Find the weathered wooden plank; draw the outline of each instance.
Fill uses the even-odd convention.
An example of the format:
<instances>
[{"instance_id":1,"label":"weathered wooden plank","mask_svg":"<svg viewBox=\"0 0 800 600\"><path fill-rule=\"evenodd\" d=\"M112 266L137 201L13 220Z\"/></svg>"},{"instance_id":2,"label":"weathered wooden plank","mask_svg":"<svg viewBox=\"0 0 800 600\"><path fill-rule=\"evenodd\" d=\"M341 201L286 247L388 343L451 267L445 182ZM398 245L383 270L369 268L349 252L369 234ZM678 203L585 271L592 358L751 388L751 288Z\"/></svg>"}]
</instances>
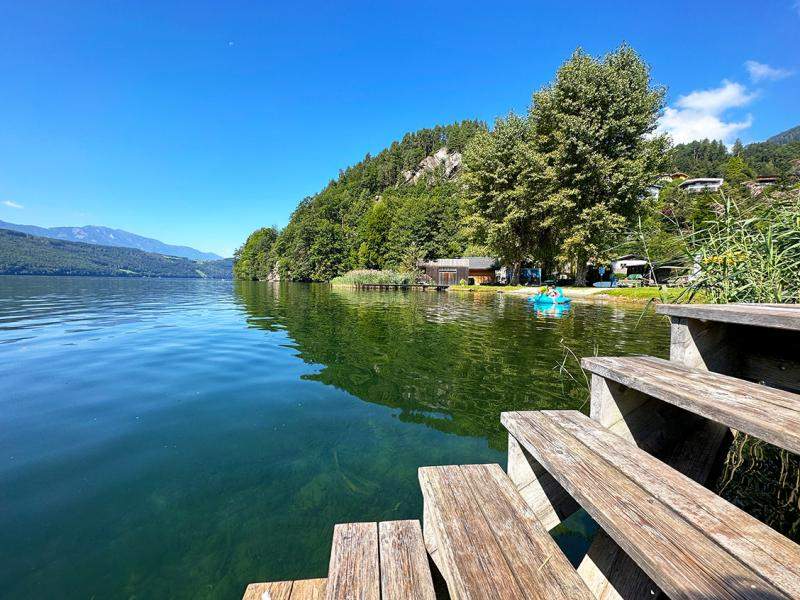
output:
<instances>
[{"instance_id":1,"label":"weathered wooden plank","mask_svg":"<svg viewBox=\"0 0 800 600\"><path fill-rule=\"evenodd\" d=\"M668 467L655 458L628 445L620 445L613 435L599 427L588 426L585 417L574 411L557 411L551 415L581 443L589 447L659 501L680 514L683 519L701 529L706 536L728 552L783 589L800 595L800 547L775 531L684 475Z\"/></svg>"},{"instance_id":2,"label":"weathered wooden plank","mask_svg":"<svg viewBox=\"0 0 800 600\"><path fill-rule=\"evenodd\" d=\"M772 305L738 303L736 304L665 304L657 305L656 309L657 313L668 315L672 317L681 317L711 321L800 331L800 312L796 307Z\"/></svg>"},{"instance_id":3,"label":"weathered wooden plank","mask_svg":"<svg viewBox=\"0 0 800 600\"><path fill-rule=\"evenodd\" d=\"M657 449L659 458L667 464L701 484L705 482L714 466L723 440L728 433L728 427L689 414L691 420L677 414L669 424L662 423L658 407L652 408L653 403L664 404L659 401L654 401L641 407L636 414L642 414L643 418L638 420L628 415L628 424L633 430L632 437L637 440L637 445L652 453ZM602 529L596 535L590 547L578 568L579 573L596 598L603 600L650 598L654 600L662 593L652 581ZM653 426L669 433L667 438L656 443L652 441L653 435L649 434ZM673 431L676 425L681 429L680 434ZM641 440L651 440L642 445Z\"/></svg>"},{"instance_id":4,"label":"weathered wooden plank","mask_svg":"<svg viewBox=\"0 0 800 600\"><path fill-rule=\"evenodd\" d=\"M563 554L545 528L539 523L534 514L516 491L512 483L498 465L466 465L460 467L461 473L472 489L473 496L480 507L496 538L525 598L547 600L563 599L590 600L591 596L575 570Z\"/></svg>"},{"instance_id":5,"label":"weathered wooden plank","mask_svg":"<svg viewBox=\"0 0 800 600\"><path fill-rule=\"evenodd\" d=\"M447 565L443 571L452 598L530 598L535 599L592 598L577 574L498 465L469 465L445 467L428 467L420 469L420 480L426 505L429 509L431 525L437 529L439 559Z\"/></svg>"},{"instance_id":6,"label":"weathered wooden plank","mask_svg":"<svg viewBox=\"0 0 800 600\"><path fill-rule=\"evenodd\" d=\"M248 585L243 596L243 600L290 600L293 583L292 581L281 581L277 582L253 583Z\"/></svg>"},{"instance_id":7,"label":"weathered wooden plank","mask_svg":"<svg viewBox=\"0 0 800 600\"><path fill-rule=\"evenodd\" d=\"M380 581L378 532L377 523L352 523L335 525L325 599L330 600L380 600Z\"/></svg>"},{"instance_id":8,"label":"weathered wooden plank","mask_svg":"<svg viewBox=\"0 0 800 600\"><path fill-rule=\"evenodd\" d=\"M725 323L709 322L683 317L671 316L670 341L670 360L678 363L697 368L704 368L711 371L732 374L738 374L739 370L738 362L740 357L733 352L733 347L729 342L728 330L731 326Z\"/></svg>"},{"instance_id":9,"label":"weathered wooden plank","mask_svg":"<svg viewBox=\"0 0 800 600\"><path fill-rule=\"evenodd\" d=\"M435 594L419 521L389 521L379 523L381 595L382 600L435 600Z\"/></svg>"},{"instance_id":10,"label":"weathered wooden plank","mask_svg":"<svg viewBox=\"0 0 800 600\"><path fill-rule=\"evenodd\" d=\"M521 496L545 529L549 531L577 510L579 506L575 501L558 483L513 437L509 435L508 448L508 475Z\"/></svg>"},{"instance_id":11,"label":"weathered wooden plank","mask_svg":"<svg viewBox=\"0 0 800 600\"><path fill-rule=\"evenodd\" d=\"M593 357L583 359L582 366L593 373L594 378L614 381L627 388L658 399L732 428L739 430L796 453L800 453L800 395L700 369L694 369L655 357L637 356L633 357Z\"/></svg>"},{"instance_id":12,"label":"weathered wooden plank","mask_svg":"<svg viewBox=\"0 0 800 600\"><path fill-rule=\"evenodd\" d=\"M667 404L615 382L593 374L591 382L590 416L594 420L622 438L652 453L657 452L674 441L679 430L686 426L687 418L691 416Z\"/></svg>"},{"instance_id":13,"label":"weathered wooden plank","mask_svg":"<svg viewBox=\"0 0 800 600\"><path fill-rule=\"evenodd\" d=\"M502 419L507 428L560 482L639 566L672 598L779 598L800 596L800 578L794 574L798 563L798 547L754 519L632 445L625 443L576 411L542 411L535 413L504 413ZM712 514L701 515L708 505L722 511L719 503L724 503L724 519ZM606 437L600 453L591 447L599 445L590 434L599 431ZM648 467L650 475L637 471L632 478L628 473L637 463ZM573 429L578 425L585 430L579 441ZM627 459L624 469L608 461ZM733 528L724 526L735 516ZM706 533L705 526L717 529Z\"/></svg>"},{"instance_id":14,"label":"weathered wooden plank","mask_svg":"<svg viewBox=\"0 0 800 600\"><path fill-rule=\"evenodd\" d=\"M419 478L425 504L429 511L430 523L436 531L440 569L447 583L451 598L519 598L522 594L496 540L479 507L475 504L469 485L463 478L458 468L446 467L424 467L419 469Z\"/></svg>"},{"instance_id":15,"label":"weathered wooden plank","mask_svg":"<svg viewBox=\"0 0 800 600\"><path fill-rule=\"evenodd\" d=\"M323 578L316 579L298 580L294 582L291 593L290 600L322 600L325 598L327 579Z\"/></svg>"}]
</instances>

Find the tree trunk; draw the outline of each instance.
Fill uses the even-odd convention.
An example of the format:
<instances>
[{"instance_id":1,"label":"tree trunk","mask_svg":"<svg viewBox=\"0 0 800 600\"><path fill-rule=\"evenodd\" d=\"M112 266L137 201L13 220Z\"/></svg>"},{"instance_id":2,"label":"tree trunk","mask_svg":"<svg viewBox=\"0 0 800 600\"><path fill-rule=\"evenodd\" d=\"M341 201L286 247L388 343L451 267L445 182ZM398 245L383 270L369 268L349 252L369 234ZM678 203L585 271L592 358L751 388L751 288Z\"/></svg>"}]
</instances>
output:
<instances>
[{"instance_id":1,"label":"tree trunk","mask_svg":"<svg viewBox=\"0 0 800 600\"><path fill-rule=\"evenodd\" d=\"M587 285L588 267L587 263L587 259L583 257L579 257L577 261L576 268L575 286L580 287Z\"/></svg>"},{"instance_id":2,"label":"tree trunk","mask_svg":"<svg viewBox=\"0 0 800 600\"><path fill-rule=\"evenodd\" d=\"M512 275L510 283L512 285L518 285L519 281L521 266L521 262L514 262L512 268Z\"/></svg>"}]
</instances>

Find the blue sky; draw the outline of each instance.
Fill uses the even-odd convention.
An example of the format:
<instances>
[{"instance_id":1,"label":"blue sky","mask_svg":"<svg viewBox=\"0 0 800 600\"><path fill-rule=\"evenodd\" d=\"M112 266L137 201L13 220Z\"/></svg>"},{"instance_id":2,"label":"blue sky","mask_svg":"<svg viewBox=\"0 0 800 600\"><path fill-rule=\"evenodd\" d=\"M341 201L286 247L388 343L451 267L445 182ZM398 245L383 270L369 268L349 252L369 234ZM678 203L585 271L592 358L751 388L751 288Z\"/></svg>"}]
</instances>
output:
<instances>
[{"instance_id":1,"label":"blue sky","mask_svg":"<svg viewBox=\"0 0 800 600\"><path fill-rule=\"evenodd\" d=\"M228 256L256 226L285 224L298 201L320 189L339 169L375 152L408 131L467 118L491 120L512 110L525 111L532 91L551 80L556 69L578 45L599 56L626 40L651 64L654 81L667 86L669 106L661 125L679 141L706 136L757 141L800 123L800 0L757 2L609 2L602 8L597 2L458 3L360 2L223 2L113 1L49 2L0 0L0 219L40 226L102 224Z\"/></svg>"}]
</instances>

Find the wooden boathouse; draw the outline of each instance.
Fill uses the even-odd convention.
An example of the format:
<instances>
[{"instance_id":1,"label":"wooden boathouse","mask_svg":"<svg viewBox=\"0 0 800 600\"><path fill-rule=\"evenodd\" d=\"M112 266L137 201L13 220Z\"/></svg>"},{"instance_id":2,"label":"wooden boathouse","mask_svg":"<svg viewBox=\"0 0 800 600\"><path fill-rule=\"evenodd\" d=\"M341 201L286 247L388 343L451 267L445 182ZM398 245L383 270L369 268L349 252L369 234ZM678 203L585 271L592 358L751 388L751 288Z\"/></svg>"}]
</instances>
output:
<instances>
[{"instance_id":1,"label":"wooden boathouse","mask_svg":"<svg viewBox=\"0 0 800 600\"><path fill-rule=\"evenodd\" d=\"M733 304L729 305L661 305L656 310L671 319L670 360L644 356L584 358L582 365L591 375L591 416L570 410L507 412L500 418L509 435L507 472L498 465L423 466L418 475L424 500L423 526L417 521L338 524L335 529L327 579L249 584L244 593L245 600L358 599L435 599L430 568L441 571L450 599L671 599L715 600L800 598L800 546L703 487L721 454L727 451L731 430L748 434L794 453L800 453L800 306ZM548 532L582 506L601 527L582 563L574 569Z\"/></svg>"},{"instance_id":2,"label":"wooden boathouse","mask_svg":"<svg viewBox=\"0 0 800 600\"><path fill-rule=\"evenodd\" d=\"M455 285L462 281L471 284L487 284L496 282L496 270L500 267L498 259L491 257L465 257L461 258L445 258L429 261L422 261L417 264L434 283L444 286Z\"/></svg>"}]
</instances>

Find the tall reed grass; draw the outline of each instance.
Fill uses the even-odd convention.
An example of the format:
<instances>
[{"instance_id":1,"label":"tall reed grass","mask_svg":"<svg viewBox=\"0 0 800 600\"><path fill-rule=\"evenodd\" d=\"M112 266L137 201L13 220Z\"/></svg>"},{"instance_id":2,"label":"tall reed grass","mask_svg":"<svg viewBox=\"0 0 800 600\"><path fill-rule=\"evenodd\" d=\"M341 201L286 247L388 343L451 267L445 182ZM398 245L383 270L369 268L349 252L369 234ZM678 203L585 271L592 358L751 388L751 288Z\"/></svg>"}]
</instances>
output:
<instances>
[{"instance_id":1,"label":"tall reed grass","mask_svg":"<svg viewBox=\"0 0 800 600\"><path fill-rule=\"evenodd\" d=\"M739 302L794 303L800 302L800 202L796 195L766 207L756 205L743 209L726 196L721 215L688 238L686 248L696 269L690 285L690 291L702 291L708 302L719 303Z\"/></svg>"},{"instance_id":2,"label":"tall reed grass","mask_svg":"<svg viewBox=\"0 0 800 600\"><path fill-rule=\"evenodd\" d=\"M800 303L800 192L768 206L756 204L744 209L726 197L720 217L687 239L687 250L696 267L689 289L689 296L702 293L705 301L716 303L745 302L776 303ZM737 433L725 459L722 473L717 483L717 490L722 496L796 541L800 541L800 457L765 443L745 434Z\"/></svg>"}]
</instances>

